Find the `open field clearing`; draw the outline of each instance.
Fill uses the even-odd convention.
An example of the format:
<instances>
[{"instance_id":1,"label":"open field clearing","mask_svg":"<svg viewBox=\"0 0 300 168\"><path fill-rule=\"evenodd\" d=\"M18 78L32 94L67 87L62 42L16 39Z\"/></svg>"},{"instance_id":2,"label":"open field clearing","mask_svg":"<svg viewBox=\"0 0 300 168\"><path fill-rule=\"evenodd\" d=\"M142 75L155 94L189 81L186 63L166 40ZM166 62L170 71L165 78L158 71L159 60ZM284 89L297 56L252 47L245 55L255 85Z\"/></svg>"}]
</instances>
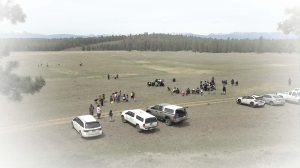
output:
<instances>
[{"instance_id":1,"label":"open field clearing","mask_svg":"<svg viewBox=\"0 0 300 168\"><path fill-rule=\"evenodd\" d=\"M57 167L71 168L84 166L95 167L200 167L219 167L280 168L284 167L295 168L300 167L300 105L288 103L284 106L266 106L262 108L252 108L236 104L235 100L239 96L269 93L289 90L300 86L300 57L295 54L242 54L238 53L218 54L183 52L131 52L119 51L87 52L66 51L62 52L17 52L4 59L2 63L12 60L19 61L20 67L14 72L21 75L42 76L46 79L46 85L38 94L26 96L21 102L15 102L0 96L1 115L0 122L0 167ZM148 106L163 102L177 104L188 107L188 120L178 125L168 126L159 121L158 129L150 132L138 133L135 128L127 123L121 123L120 114L122 110L139 108L144 109ZM88 113L89 104L99 95L104 93L107 99L111 93L121 91L128 94L133 90L136 94L137 102L116 103L110 104L106 101L102 110L102 117L100 121L103 127L104 134L98 138L84 139L71 128L71 120L76 116ZM213 94L183 96L170 94L165 87L147 87L146 82L161 77L170 88L177 87L182 89L199 87L199 81L210 80L214 75L218 90ZM221 80L231 80L232 78L239 81L239 86L227 85L227 95L221 95ZM114 115L114 121L109 123L108 112L112 108ZM288 77L292 78L292 85L288 86ZM107 73L111 74L111 79L107 81ZM119 79L113 79L115 74L119 74ZM177 82L173 83L171 78L176 78Z\"/></svg>"}]
</instances>

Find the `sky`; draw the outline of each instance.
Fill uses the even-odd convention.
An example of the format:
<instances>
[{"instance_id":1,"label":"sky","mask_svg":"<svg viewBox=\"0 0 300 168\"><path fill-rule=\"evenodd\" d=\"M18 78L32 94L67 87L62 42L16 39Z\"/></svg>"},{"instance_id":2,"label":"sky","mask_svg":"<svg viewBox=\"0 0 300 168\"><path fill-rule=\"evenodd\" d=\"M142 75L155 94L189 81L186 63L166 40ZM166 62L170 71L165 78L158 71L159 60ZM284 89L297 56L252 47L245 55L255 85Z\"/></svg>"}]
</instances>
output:
<instances>
[{"instance_id":1,"label":"sky","mask_svg":"<svg viewBox=\"0 0 300 168\"><path fill-rule=\"evenodd\" d=\"M24 32L44 34L75 34L82 35L121 34L137 34L146 32L151 33L191 33L204 35L212 33L251 32L273 32L277 31L277 23L286 18L285 9L297 6L300 6L300 0L197 0L100 0L14 0L14 2L21 5L26 15L26 22L14 25L7 21L0 22L0 33L19 32ZM2 2L7 0L0 0Z\"/></svg>"}]
</instances>

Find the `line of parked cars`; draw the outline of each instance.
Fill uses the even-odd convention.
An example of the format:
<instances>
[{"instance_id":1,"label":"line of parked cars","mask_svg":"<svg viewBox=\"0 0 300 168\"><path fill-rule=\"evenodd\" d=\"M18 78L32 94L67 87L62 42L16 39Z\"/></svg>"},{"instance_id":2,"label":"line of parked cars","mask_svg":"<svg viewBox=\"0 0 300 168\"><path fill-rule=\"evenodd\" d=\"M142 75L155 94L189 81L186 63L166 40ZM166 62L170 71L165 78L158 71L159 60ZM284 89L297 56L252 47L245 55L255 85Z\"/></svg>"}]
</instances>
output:
<instances>
[{"instance_id":1,"label":"line of parked cars","mask_svg":"<svg viewBox=\"0 0 300 168\"><path fill-rule=\"evenodd\" d=\"M121 119L123 123L129 123L134 126L137 130L139 132L150 130L153 130L158 127L158 120L165 122L165 124L169 126L175 123L179 123L187 120L187 114L186 107L182 107L180 106L163 103L148 107L145 111L141 109L125 110L121 113ZM93 137L102 135L102 128L100 122L95 119L92 115L84 115L76 117L72 120L72 127L83 137Z\"/></svg>"},{"instance_id":2,"label":"line of parked cars","mask_svg":"<svg viewBox=\"0 0 300 168\"><path fill-rule=\"evenodd\" d=\"M169 126L173 124L182 122L187 120L187 113L186 108L188 107L183 107L166 103L162 103L147 107L145 111L141 109L125 110L121 113L121 119L123 123L129 123L134 126L140 132L147 130L155 130L158 126L158 120L163 122ZM281 93L271 94L267 94L259 96L255 95L249 96L238 97L236 101L239 104L247 105L251 107L264 107L266 103L273 106L276 105L283 105L287 102L295 103L300 104L300 88L297 88L290 91ZM72 120L72 127L83 137L90 137L99 136L103 134L102 128L100 122L95 119L92 115L84 115L76 117Z\"/></svg>"},{"instance_id":3,"label":"line of parked cars","mask_svg":"<svg viewBox=\"0 0 300 168\"><path fill-rule=\"evenodd\" d=\"M266 103L267 104L272 106L277 105L285 105L285 102L300 104L300 88L296 88L292 90L287 92L272 94L267 94L259 96L255 95L249 96L238 97L236 101L239 104L247 105L251 107L264 107Z\"/></svg>"}]
</instances>

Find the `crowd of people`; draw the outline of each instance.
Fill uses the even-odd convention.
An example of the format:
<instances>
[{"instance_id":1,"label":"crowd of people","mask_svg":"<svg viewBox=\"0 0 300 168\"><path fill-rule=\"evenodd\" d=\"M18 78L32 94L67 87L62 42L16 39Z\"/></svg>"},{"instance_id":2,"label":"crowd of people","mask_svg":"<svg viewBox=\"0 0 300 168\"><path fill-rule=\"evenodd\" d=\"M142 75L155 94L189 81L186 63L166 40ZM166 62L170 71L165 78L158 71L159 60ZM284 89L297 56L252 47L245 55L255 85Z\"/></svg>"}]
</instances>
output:
<instances>
[{"instance_id":1,"label":"crowd of people","mask_svg":"<svg viewBox=\"0 0 300 168\"><path fill-rule=\"evenodd\" d=\"M208 80L203 82L204 81L200 81L200 87L193 89L188 88L180 90L178 87L173 87L173 89L171 89L168 85L167 90L173 94L180 94L183 96L187 96L191 94L198 94L202 96L204 92L207 92L212 95L216 94L216 85L214 77L212 77L212 78L209 82ZM222 80L222 85L223 85L221 94L224 95L226 95L226 91L227 91L226 87L228 83L227 80ZM231 80L231 85L234 86L238 86L238 81L234 81L234 79Z\"/></svg>"},{"instance_id":2,"label":"crowd of people","mask_svg":"<svg viewBox=\"0 0 300 168\"><path fill-rule=\"evenodd\" d=\"M129 101L129 95L124 93L122 95L122 91L121 90L118 92L113 92L110 96L110 104L114 103L127 102ZM135 92L132 91L130 94L130 99L134 101L135 101Z\"/></svg>"},{"instance_id":3,"label":"crowd of people","mask_svg":"<svg viewBox=\"0 0 300 168\"><path fill-rule=\"evenodd\" d=\"M103 95L100 95L96 98L94 100L95 106L92 104L90 104L89 109L89 113L90 115L94 115L94 114L95 108L96 110L96 115L99 120L101 116L101 113L102 109L101 109L104 105L106 99L105 94L101 94ZM110 104L124 102L129 102L129 95L124 93L122 95L122 91L121 90L118 92L114 92L110 95L109 100L109 102ZM132 101L136 101L136 98L135 93L133 90L130 94L130 98ZM112 120L112 110L109 111L110 120ZM96 105L96 108L95 107Z\"/></svg>"}]
</instances>

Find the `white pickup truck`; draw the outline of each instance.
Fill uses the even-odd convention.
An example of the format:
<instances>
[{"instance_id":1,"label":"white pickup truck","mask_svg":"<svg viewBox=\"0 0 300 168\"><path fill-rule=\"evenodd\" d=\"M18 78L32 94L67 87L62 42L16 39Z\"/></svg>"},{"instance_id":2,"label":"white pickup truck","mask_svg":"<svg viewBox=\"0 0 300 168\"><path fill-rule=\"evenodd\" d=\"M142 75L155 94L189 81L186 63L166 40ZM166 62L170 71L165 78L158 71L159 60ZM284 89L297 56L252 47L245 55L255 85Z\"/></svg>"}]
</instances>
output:
<instances>
[{"instance_id":1,"label":"white pickup truck","mask_svg":"<svg viewBox=\"0 0 300 168\"><path fill-rule=\"evenodd\" d=\"M292 90L290 91L281 93L277 93L277 95L281 97L287 101L287 102L300 104L300 91L298 90Z\"/></svg>"}]
</instances>

